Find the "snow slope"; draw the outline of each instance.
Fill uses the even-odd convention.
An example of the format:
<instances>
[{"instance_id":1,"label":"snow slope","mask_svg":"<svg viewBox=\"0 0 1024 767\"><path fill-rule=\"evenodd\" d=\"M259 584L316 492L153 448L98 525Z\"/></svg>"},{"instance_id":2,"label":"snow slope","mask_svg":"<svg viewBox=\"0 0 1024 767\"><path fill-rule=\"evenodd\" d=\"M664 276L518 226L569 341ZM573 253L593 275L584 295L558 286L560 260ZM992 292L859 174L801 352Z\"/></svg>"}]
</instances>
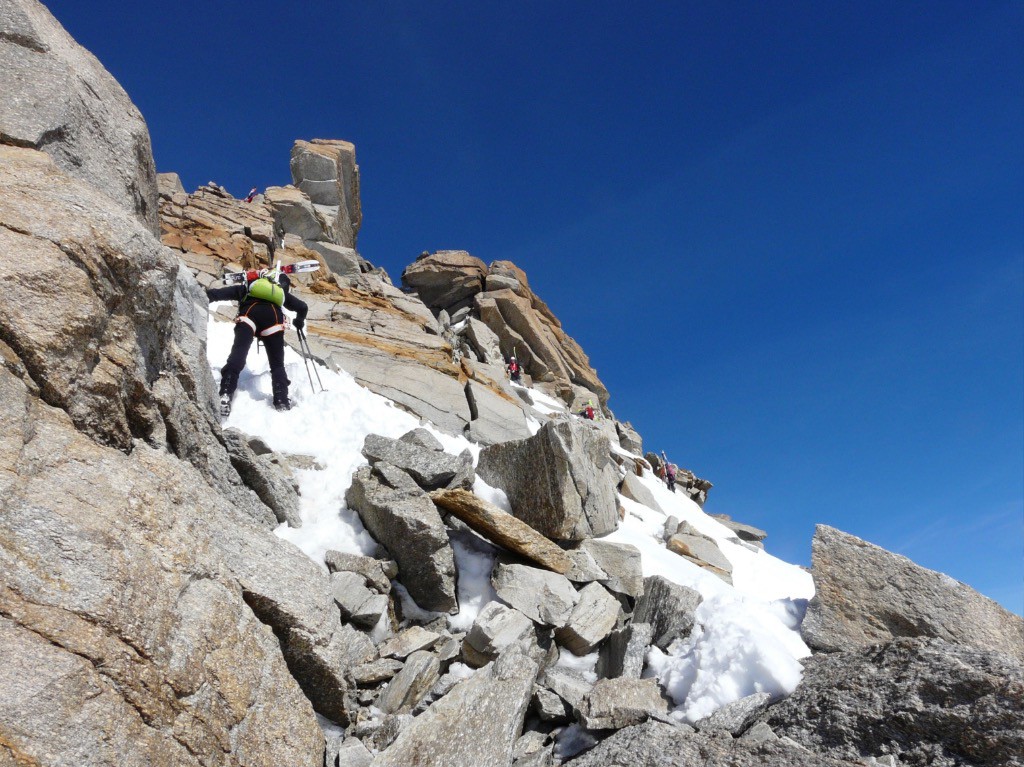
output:
<instances>
[{"instance_id":1,"label":"snow slope","mask_svg":"<svg viewBox=\"0 0 1024 767\"><path fill-rule=\"evenodd\" d=\"M619 528L607 540L635 545L641 552L644 576L657 575L697 590L705 600L697 610L695 627L689 638L664 652L651 648L646 673L657 677L677 705L672 715L692 722L743 696L762 691L786 696L797 686L802 670L799 660L810 654L797 632L806 602L813 594L811 575L762 551L753 551L737 542L732 533L683 495L672 493L650 472L641 478L663 510L714 538L733 566L733 586L669 551L661 540L666 515L625 498L618 498L628 513ZM302 528L279 527L276 532L322 566L327 549L372 555L376 546L355 512L345 508L344 496L354 472L366 462L360 452L366 435L376 433L395 438L422 424L390 401L358 385L347 373L318 368L326 392L312 393L303 359L287 347L285 361L295 407L288 413L273 410L267 358L252 350L241 378L231 414L223 425L263 439L275 451L313 456L323 468L296 472L301 491ZM496 598L488 580L496 549L476 536L452 535L458 578L459 613L448 618L453 629L467 630L484 605ZM210 316L207 354L216 379L231 347L233 325ZM481 449L461 436L448 435L427 424L449 453L457 454L469 446L476 460ZM566 412L560 402L531 390L537 404L537 427L548 415ZM474 492L508 509L505 493L478 480ZM410 612L419 612L406 595L401 595Z\"/></svg>"}]
</instances>

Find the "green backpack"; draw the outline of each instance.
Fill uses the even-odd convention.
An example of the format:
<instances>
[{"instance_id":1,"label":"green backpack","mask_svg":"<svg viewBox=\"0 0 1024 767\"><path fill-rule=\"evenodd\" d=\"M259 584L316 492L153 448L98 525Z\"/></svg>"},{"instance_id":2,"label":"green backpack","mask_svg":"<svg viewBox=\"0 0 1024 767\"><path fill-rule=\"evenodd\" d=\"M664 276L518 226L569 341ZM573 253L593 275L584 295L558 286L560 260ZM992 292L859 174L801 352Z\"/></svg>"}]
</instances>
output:
<instances>
[{"instance_id":1,"label":"green backpack","mask_svg":"<svg viewBox=\"0 0 1024 767\"><path fill-rule=\"evenodd\" d=\"M285 296L283 288L266 277L262 277L253 281L249 285L247 298L254 298L270 302L278 306L282 306L284 301Z\"/></svg>"}]
</instances>

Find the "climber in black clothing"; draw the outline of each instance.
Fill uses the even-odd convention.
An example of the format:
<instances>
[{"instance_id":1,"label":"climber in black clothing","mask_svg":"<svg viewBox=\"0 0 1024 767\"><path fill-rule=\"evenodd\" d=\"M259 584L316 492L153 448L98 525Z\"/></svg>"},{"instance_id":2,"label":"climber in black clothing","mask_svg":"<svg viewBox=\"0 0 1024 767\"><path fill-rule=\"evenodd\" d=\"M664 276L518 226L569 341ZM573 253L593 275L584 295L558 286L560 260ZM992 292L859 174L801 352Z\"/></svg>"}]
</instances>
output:
<instances>
[{"instance_id":1,"label":"climber in black clothing","mask_svg":"<svg viewBox=\"0 0 1024 767\"><path fill-rule=\"evenodd\" d=\"M238 380L254 338L258 337L264 343L270 366L274 408L287 411L292 406L288 396L289 381L284 366L284 334L286 318L281 307L296 313L292 324L298 331L303 328L308 308L305 302L290 293L290 281L287 275L277 274L276 270L263 270L247 283L219 288L206 289L207 297L211 302L228 300L239 301L238 315L235 320L234 341L226 363L221 371L220 404L222 416L228 416Z\"/></svg>"}]
</instances>

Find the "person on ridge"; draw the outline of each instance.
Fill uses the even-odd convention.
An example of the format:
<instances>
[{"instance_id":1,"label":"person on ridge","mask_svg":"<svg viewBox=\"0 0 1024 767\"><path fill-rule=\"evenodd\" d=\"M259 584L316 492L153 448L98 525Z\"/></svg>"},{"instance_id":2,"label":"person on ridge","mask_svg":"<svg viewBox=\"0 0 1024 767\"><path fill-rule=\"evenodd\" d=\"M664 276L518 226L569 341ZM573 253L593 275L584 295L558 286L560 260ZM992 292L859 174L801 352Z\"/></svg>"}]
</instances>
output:
<instances>
[{"instance_id":1,"label":"person on ridge","mask_svg":"<svg viewBox=\"0 0 1024 767\"><path fill-rule=\"evenodd\" d=\"M254 199L258 194L258 188L254 187L250 191L248 195L244 201L248 203L252 203Z\"/></svg>"},{"instance_id":2,"label":"person on ridge","mask_svg":"<svg viewBox=\"0 0 1024 767\"><path fill-rule=\"evenodd\" d=\"M669 462L668 461L664 451L662 451L663 464L665 468L665 479L668 489L675 493L675 486L677 469L676 465Z\"/></svg>"},{"instance_id":3,"label":"person on ridge","mask_svg":"<svg viewBox=\"0 0 1024 767\"><path fill-rule=\"evenodd\" d=\"M521 374L522 370L515 356L512 356L508 365L508 371L510 378L513 382L519 383L521 380Z\"/></svg>"},{"instance_id":4,"label":"person on ridge","mask_svg":"<svg viewBox=\"0 0 1024 767\"><path fill-rule=\"evenodd\" d=\"M221 416L230 415L232 400L253 339L258 337L264 344L270 365L274 408L287 411L292 406L288 396L289 381L284 366L284 334L286 319L282 307L296 313L292 324L298 331L303 328L308 308L305 302L290 293L290 281L287 275L278 274L276 269L259 271L257 278L248 283L205 290L210 302L230 300L239 302L238 314L235 320L234 341L226 363L221 370L220 399Z\"/></svg>"},{"instance_id":5,"label":"person on ridge","mask_svg":"<svg viewBox=\"0 0 1024 767\"><path fill-rule=\"evenodd\" d=\"M585 418L589 420L595 420L595 408L592 400L589 400L586 406L581 410L580 415Z\"/></svg>"}]
</instances>

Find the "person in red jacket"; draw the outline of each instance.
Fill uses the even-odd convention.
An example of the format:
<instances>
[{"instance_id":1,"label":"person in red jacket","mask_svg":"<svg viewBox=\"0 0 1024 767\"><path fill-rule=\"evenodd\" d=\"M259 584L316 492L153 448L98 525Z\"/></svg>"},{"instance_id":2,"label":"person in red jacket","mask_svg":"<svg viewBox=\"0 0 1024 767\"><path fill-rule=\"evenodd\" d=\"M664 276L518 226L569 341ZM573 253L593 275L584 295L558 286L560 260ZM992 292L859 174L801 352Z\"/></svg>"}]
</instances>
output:
<instances>
[{"instance_id":1,"label":"person in red jacket","mask_svg":"<svg viewBox=\"0 0 1024 767\"><path fill-rule=\"evenodd\" d=\"M284 334L286 319L281 307L296 313L292 324L298 331L303 328L308 308L305 302L290 293L290 281L287 275L277 274L276 270L263 270L249 283L205 290L210 302L232 300L239 302L238 314L235 320L234 341L226 363L221 370L220 397L221 416L229 415L239 376L244 367L248 352L254 339L258 337L264 343L270 365L274 407L280 411L292 408L288 394L289 381L284 366Z\"/></svg>"}]
</instances>

